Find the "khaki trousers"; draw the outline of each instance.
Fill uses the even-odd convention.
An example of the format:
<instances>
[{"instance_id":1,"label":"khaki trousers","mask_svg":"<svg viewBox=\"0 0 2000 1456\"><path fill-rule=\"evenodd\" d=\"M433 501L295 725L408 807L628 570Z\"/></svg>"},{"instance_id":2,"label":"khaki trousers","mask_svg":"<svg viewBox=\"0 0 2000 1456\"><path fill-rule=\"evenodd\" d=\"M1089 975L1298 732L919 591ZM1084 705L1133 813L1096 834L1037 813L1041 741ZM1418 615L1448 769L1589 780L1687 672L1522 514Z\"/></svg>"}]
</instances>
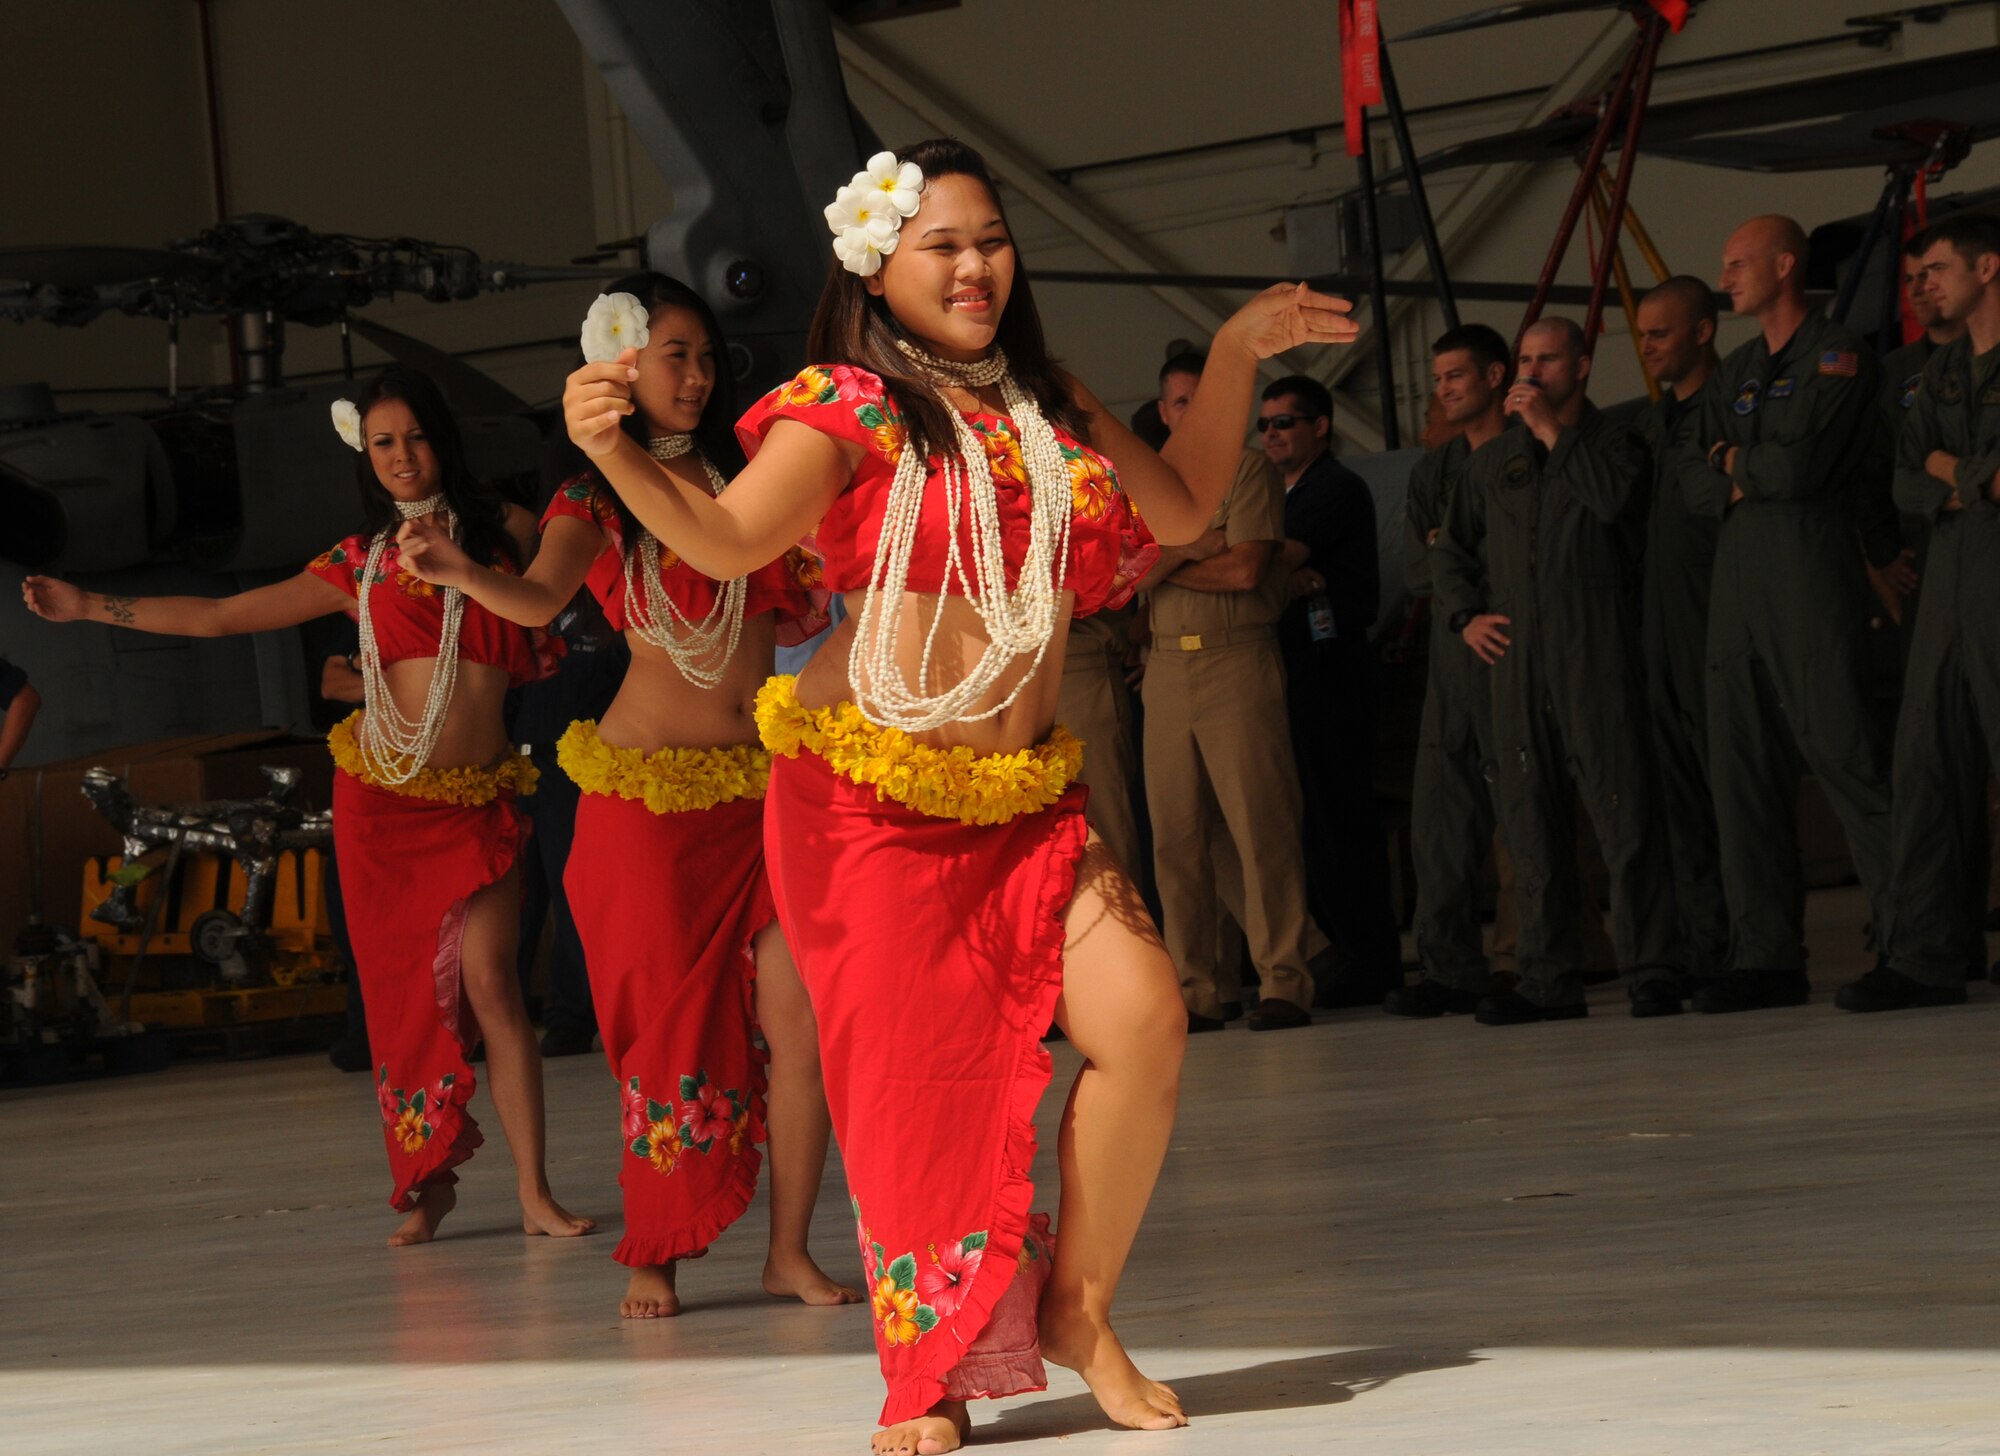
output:
<instances>
[{"instance_id":1,"label":"khaki trousers","mask_svg":"<svg viewBox=\"0 0 2000 1456\"><path fill-rule=\"evenodd\" d=\"M1140 837L1133 798L1138 769L1130 691L1125 681L1123 665L1105 645L1089 642L1075 642L1065 662L1058 698L1057 719L1086 745L1079 780L1090 788L1085 818L1135 885L1139 884Z\"/></svg>"},{"instance_id":2,"label":"khaki trousers","mask_svg":"<svg viewBox=\"0 0 2000 1456\"><path fill-rule=\"evenodd\" d=\"M1302 801L1289 738L1281 658L1274 635L1191 652L1155 644L1143 685L1146 720L1144 756L1149 808L1154 830L1156 880L1164 913L1163 939L1181 974L1184 996L1191 1013L1220 1016L1217 955L1220 899L1217 882L1227 874L1209 847L1217 817L1240 861L1243 895L1242 922L1262 997L1309 1008L1314 988L1305 962L1308 920L1301 843Z\"/></svg>"}]
</instances>

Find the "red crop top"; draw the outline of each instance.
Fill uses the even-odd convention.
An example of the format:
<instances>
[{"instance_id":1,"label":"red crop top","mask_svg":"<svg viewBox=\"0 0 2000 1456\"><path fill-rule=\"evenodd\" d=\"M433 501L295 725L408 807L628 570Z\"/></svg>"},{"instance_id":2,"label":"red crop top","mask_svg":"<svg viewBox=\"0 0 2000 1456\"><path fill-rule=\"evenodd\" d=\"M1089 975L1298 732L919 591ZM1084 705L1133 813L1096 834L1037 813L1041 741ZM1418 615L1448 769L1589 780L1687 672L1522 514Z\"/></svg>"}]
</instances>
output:
<instances>
[{"instance_id":1,"label":"red crop top","mask_svg":"<svg viewBox=\"0 0 2000 1456\"><path fill-rule=\"evenodd\" d=\"M868 586L894 473L907 437L904 423L878 377L864 369L812 366L756 403L736 426L746 452L754 456L777 419L795 419L835 438L862 444L866 452L852 479L827 512L808 545L823 559L828 589L843 592ZM1064 586L1076 594L1074 616L1082 617L1129 600L1135 584L1158 558L1159 550L1105 458L1057 426L1055 434L1070 475L1073 513ZM986 449L996 487L1003 554L1011 587L1027 550L1031 529L1031 499L1018 438L1006 417L981 412L967 417ZM932 456L908 577L909 590L934 593L946 591L946 511L943 490L930 488L942 479L942 457ZM971 559L969 513L962 512L960 560Z\"/></svg>"},{"instance_id":2,"label":"red crop top","mask_svg":"<svg viewBox=\"0 0 2000 1456\"><path fill-rule=\"evenodd\" d=\"M384 665L409 658L435 658L443 624L443 588L423 581L401 568L399 554L393 540L386 550L370 601L371 621ZM561 653L561 641L501 619L468 597L461 616L459 650L460 661L504 668L514 686L551 676ZM304 569L358 599L357 580L366 565L371 538L356 533L313 560ZM511 575L515 569L503 557L496 568Z\"/></svg>"},{"instance_id":3,"label":"red crop top","mask_svg":"<svg viewBox=\"0 0 2000 1456\"><path fill-rule=\"evenodd\" d=\"M744 612L746 620L767 612L777 614L779 645L792 646L806 641L827 626L829 597L818 560L796 546L781 558L749 574ZM586 582L614 630L627 630L624 572L624 545L627 526L613 499L598 496L598 476L589 472L567 480L556 493L542 519L542 530L556 517L574 517L602 527L607 542L592 563ZM671 602L689 619L700 623L714 607L719 583L687 564L663 543L660 548L661 584Z\"/></svg>"}]
</instances>

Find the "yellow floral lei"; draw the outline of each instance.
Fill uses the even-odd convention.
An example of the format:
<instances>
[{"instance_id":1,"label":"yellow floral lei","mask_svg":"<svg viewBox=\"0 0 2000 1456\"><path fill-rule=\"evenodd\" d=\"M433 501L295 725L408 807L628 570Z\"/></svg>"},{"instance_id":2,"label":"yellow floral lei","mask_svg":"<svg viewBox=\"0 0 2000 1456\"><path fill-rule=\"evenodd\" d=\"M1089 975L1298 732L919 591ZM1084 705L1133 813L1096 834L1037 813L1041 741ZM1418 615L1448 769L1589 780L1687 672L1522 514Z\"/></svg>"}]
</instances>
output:
<instances>
[{"instance_id":1,"label":"yellow floral lei","mask_svg":"<svg viewBox=\"0 0 2000 1456\"><path fill-rule=\"evenodd\" d=\"M771 754L753 745L665 748L652 753L603 743L594 719L573 722L557 744L558 764L583 792L617 796L641 802L655 815L700 810L743 798L762 799L768 779Z\"/></svg>"},{"instance_id":2,"label":"yellow floral lei","mask_svg":"<svg viewBox=\"0 0 2000 1456\"><path fill-rule=\"evenodd\" d=\"M754 713L763 743L774 753L794 758L802 747L857 784L874 786L878 798L892 800L925 815L976 825L998 824L1054 804L1080 771L1084 744L1059 724L1044 743L1014 752L978 755L968 746L941 748L917 742L906 732L869 723L854 704L845 701L830 709L808 709L798 701L795 676L772 677L759 692Z\"/></svg>"},{"instance_id":3,"label":"yellow floral lei","mask_svg":"<svg viewBox=\"0 0 2000 1456\"><path fill-rule=\"evenodd\" d=\"M535 793L539 772L527 757L513 754L494 767L426 768L406 783L392 784L379 781L356 737L356 726L363 713L358 710L329 731L328 746L337 767L365 783L395 794L442 803L473 807L487 805L508 789L522 796Z\"/></svg>"}]
</instances>

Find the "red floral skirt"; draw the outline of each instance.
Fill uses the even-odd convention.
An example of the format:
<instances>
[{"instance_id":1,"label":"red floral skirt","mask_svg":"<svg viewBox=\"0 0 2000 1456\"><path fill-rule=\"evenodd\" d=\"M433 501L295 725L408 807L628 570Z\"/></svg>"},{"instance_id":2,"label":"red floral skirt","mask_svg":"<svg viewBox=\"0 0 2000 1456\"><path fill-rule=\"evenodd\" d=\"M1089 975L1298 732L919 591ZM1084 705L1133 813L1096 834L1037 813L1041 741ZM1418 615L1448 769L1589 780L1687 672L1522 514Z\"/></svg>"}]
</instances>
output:
<instances>
[{"instance_id":1,"label":"red floral skirt","mask_svg":"<svg viewBox=\"0 0 2000 1456\"><path fill-rule=\"evenodd\" d=\"M623 1102L620 1170L626 1231L613 1256L627 1266L643 1267L698 1255L746 1210L754 1193L764 1137L767 1056L755 1041L753 937L775 918L764 864L762 799L741 798L700 809L657 814L635 799L588 791L581 797L564 884L582 943L605 1052Z\"/></svg>"},{"instance_id":2,"label":"red floral skirt","mask_svg":"<svg viewBox=\"0 0 2000 1456\"><path fill-rule=\"evenodd\" d=\"M1036 1109L1053 1067L1042 1041L1062 985L1065 912L1087 833L1081 787L1064 789L1050 806L985 825L927 815L880 796L808 751L774 760L765 807L766 848L779 919L815 1008L828 1101L853 1200L878 1352L888 1388L883 1424L916 1418L945 1397L1003 1396L1046 1388L1032 1336L1032 1294L1048 1271L1047 1245L1030 1231ZM1009 1350L990 1348L1004 1329Z\"/></svg>"},{"instance_id":3,"label":"red floral skirt","mask_svg":"<svg viewBox=\"0 0 2000 1456\"><path fill-rule=\"evenodd\" d=\"M454 1170L484 1141L466 1106L477 1084L467 1058L481 1036L462 990L460 953L468 905L473 894L505 877L525 844L529 825L508 791L480 806L446 803L380 789L343 770L334 775L333 823L340 878L377 1074L375 1088L392 1175L391 1206L409 1212L422 1188L458 1181Z\"/></svg>"}]
</instances>

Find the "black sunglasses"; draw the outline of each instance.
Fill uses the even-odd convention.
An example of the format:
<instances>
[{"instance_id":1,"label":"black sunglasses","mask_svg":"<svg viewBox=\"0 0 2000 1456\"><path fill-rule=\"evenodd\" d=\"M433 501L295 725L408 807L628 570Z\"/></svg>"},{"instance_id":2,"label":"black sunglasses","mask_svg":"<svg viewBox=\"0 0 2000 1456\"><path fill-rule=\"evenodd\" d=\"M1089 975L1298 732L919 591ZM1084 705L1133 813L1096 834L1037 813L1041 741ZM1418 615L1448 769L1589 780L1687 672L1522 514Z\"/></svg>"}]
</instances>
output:
<instances>
[{"instance_id":1,"label":"black sunglasses","mask_svg":"<svg viewBox=\"0 0 2000 1456\"><path fill-rule=\"evenodd\" d=\"M1309 415L1285 413L1266 418L1261 417L1256 420L1256 429L1260 436L1272 428L1287 430L1302 422L1324 417L1316 414Z\"/></svg>"}]
</instances>

